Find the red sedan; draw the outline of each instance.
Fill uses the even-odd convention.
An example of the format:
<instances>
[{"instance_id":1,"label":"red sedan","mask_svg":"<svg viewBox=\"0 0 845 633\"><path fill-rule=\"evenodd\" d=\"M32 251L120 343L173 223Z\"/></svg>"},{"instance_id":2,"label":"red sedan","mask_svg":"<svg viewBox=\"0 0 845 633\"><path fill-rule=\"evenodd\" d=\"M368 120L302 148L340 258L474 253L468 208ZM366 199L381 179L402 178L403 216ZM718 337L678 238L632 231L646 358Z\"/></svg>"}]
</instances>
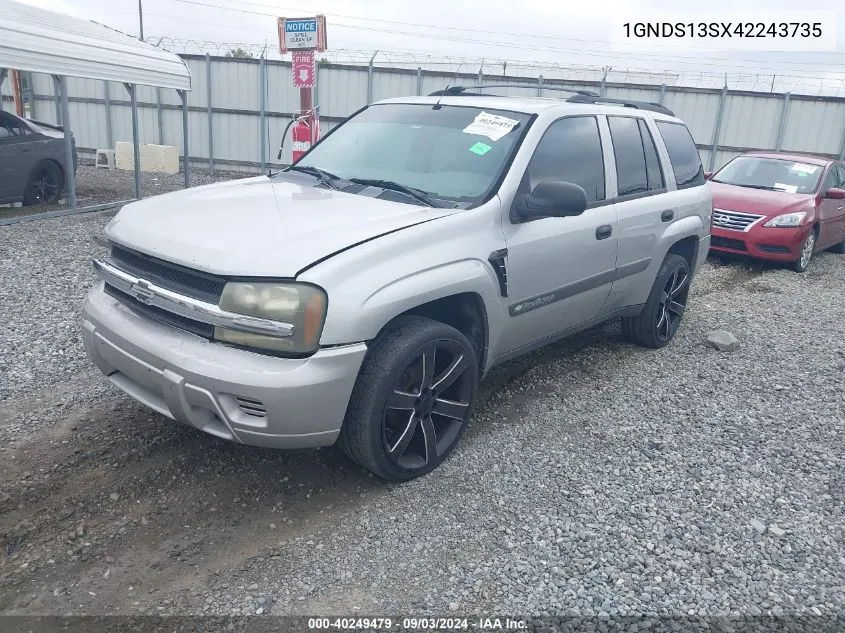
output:
<instances>
[{"instance_id":1,"label":"red sedan","mask_svg":"<svg viewBox=\"0 0 845 633\"><path fill-rule=\"evenodd\" d=\"M708 177L714 204L711 245L711 251L745 255L757 258L789 263L795 271L806 271L813 253L827 249L837 253L845 253L845 163L826 158L795 154L754 152L739 156Z\"/></svg>"}]
</instances>

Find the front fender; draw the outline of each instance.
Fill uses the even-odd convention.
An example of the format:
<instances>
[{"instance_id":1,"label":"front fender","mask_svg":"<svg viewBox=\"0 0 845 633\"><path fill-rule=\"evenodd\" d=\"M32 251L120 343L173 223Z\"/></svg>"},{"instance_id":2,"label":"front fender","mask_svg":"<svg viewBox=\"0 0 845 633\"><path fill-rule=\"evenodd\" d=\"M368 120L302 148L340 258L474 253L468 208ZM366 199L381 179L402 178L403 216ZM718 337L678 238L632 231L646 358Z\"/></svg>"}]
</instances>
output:
<instances>
[{"instance_id":1,"label":"front fender","mask_svg":"<svg viewBox=\"0 0 845 633\"><path fill-rule=\"evenodd\" d=\"M412 309L432 301L463 293L472 293L480 298L487 314L489 338L488 343L492 349L497 342L492 335L501 332L503 315L498 283L490 265L478 259L464 259L409 273L396 277L384 283L375 285L368 291L357 294L341 289L331 298L328 314L321 341L321 345L333 345L372 340L394 318Z\"/></svg>"}]
</instances>

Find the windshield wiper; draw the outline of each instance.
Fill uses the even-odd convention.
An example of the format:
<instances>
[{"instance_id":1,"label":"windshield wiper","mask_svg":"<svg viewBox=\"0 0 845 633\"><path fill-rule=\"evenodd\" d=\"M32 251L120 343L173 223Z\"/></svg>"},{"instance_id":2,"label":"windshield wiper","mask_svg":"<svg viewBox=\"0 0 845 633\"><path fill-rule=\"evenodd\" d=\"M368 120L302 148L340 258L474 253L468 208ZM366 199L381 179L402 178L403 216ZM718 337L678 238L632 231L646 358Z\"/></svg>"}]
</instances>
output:
<instances>
[{"instance_id":1,"label":"windshield wiper","mask_svg":"<svg viewBox=\"0 0 845 633\"><path fill-rule=\"evenodd\" d=\"M338 188L334 186L334 181L339 179L339 177L329 172L315 167L309 166L291 165L284 171L296 171L309 174L317 177L319 181L335 191Z\"/></svg>"},{"instance_id":2,"label":"windshield wiper","mask_svg":"<svg viewBox=\"0 0 845 633\"><path fill-rule=\"evenodd\" d=\"M439 208L439 205L434 202L430 195L423 191L391 180L356 178L350 178L349 181L357 184L374 186L403 193L419 202L431 207Z\"/></svg>"},{"instance_id":3,"label":"windshield wiper","mask_svg":"<svg viewBox=\"0 0 845 633\"><path fill-rule=\"evenodd\" d=\"M716 182L749 188L757 189L761 190L778 191L783 191L772 186L749 184L735 183L718 180L711 179L711 181Z\"/></svg>"}]
</instances>

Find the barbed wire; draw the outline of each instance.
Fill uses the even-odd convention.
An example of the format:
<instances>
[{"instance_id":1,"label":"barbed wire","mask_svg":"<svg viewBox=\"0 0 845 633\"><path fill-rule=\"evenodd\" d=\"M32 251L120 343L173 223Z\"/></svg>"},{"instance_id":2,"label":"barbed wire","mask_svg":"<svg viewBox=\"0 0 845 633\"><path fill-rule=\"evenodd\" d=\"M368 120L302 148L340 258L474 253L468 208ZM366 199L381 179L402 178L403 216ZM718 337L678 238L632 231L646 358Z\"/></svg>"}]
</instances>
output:
<instances>
[{"instance_id":1,"label":"barbed wire","mask_svg":"<svg viewBox=\"0 0 845 633\"><path fill-rule=\"evenodd\" d=\"M448 73L479 73L483 76L535 78L542 77L546 80L581 82L599 82L604 78L608 83L717 89L726 86L732 90L767 93L784 92L814 96L845 96L845 78L825 76L797 75L770 73L669 70L663 71L640 67L611 65L602 66L576 65L539 61L447 55L405 50L371 50L336 48L318 54L319 62L340 65L368 65L372 59L375 68L418 69ZM253 58L282 59L275 42L268 41L264 43L222 42L164 37L158 38L152 37L147 40L166 50L179 54L208 54L214 56L248 56Z\"/></svg>"}]
</instances>

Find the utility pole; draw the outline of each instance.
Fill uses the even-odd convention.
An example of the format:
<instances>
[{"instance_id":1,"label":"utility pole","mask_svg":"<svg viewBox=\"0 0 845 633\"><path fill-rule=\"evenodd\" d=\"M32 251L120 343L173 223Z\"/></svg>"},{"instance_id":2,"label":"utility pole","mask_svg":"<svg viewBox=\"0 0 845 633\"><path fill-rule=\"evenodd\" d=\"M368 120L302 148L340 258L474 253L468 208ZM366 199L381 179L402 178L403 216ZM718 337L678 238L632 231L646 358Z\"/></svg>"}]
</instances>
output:
<instances>
[{"instance_id":1,"label":"utility pole","mask_svg":"<svg viewBox=\"0 0 845 633\"><path fill-rule=\"evenodd\" d=\"M140 40L144 41L143 21L143 17L142 0L138 0L139 18Z\"/></svg>"}]
</instances>

